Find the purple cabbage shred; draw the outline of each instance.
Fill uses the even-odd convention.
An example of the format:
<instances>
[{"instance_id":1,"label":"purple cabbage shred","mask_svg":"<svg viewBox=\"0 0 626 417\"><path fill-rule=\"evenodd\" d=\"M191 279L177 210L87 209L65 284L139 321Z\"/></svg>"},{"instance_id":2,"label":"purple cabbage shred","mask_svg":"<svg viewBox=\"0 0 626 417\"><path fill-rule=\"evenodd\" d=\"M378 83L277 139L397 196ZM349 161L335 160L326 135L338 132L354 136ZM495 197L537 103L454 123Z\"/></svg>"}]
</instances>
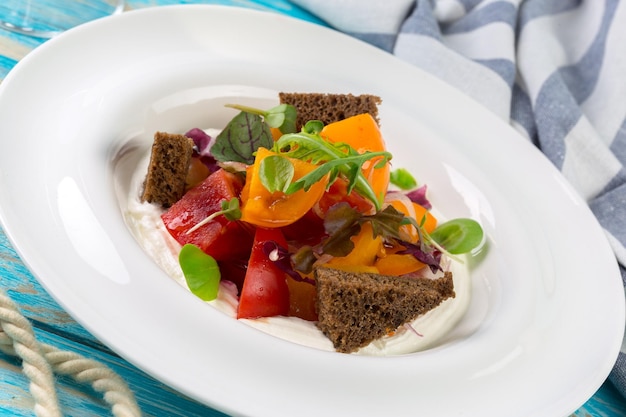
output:
<instances>
[{"instance_id":1,"label":"purple cabbage shred","mask_svg":"<svg viewBox=\"0 0 626 417\"><path fill-rule=\"evenodd\" d=\"M194 149L193 156L200 159L201 162L208 168L210 173L217 171L219 167L216 160L210 152L211 147L214 141L213 138L201 129L198 128L194 128L185 133L185 137L191 138L194 142Z\"/></svg>"},{"instance_id":2,"label":"purple cabbage shred","mask_svg":"<svg viewBox=\"0 0 626 417\"><path fill-rule=\"evenodd\" d=\"M416 258L419 261L429 266L432 272L435 273L438 271L443 271L443 270L440 264L442 254L439 250L435 249L431 252L424 251L420 244L414 244L407 242L400 242L407 249L397 252L400 254L409 254Z\"/></svg>"},{"instance_id":3,"label":"purple cabbage shred","mask_svg":"<svg viewBox=\"0 0 626 417\"><path fill-rule=\"evenodd\" d=\"M418 204L427 209L431 209L433 207L429 201L426 196L427 188L425 184L420 187L407 193L406 192L406 196L413 202Z\"/></svg>"},{"instance_id":4,"label":"purple cabbage shred","mask_svg":"<svg viewBox=\"0 0 626 417\"><path fill-rule=\"evenodd\" d=\"M275 241L265 241L262 248L263 252L273 264L277 266L279 269L287 274L296 281L300 282L304 282L315 285L315 281L309 278L303 277L292 267L290 254L287 249L282 247Z\"/></svg>"}]
</instances>

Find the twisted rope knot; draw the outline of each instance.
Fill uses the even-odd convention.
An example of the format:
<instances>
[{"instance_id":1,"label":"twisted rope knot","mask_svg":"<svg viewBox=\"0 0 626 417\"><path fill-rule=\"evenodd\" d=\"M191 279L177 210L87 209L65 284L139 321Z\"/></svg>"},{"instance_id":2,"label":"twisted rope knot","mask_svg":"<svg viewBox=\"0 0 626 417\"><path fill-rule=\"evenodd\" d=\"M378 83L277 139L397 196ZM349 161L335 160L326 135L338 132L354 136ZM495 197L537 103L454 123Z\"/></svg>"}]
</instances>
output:
<instances>
[{"instance_id":1,"label":"twisted rope knot","mask_svg":"<svg viewBox=\"0 0 626 417\"><path fill-rule=\"evenodd\" d=\"M53 346L38 342L29 321L20 313L16 304L0 288L0 350L7 354L19 357L22 361L23 372L30 381L29 388L35 403L34 410L36 415L40 417L62 417L54 382L54 374L68 375L78 382L90 384L94 390L103 394L103 398L111 407L113 415L117 417L140 417L141 413L134 396L122 378L109 368L97 361L86 358L74 352L60 350Z\"/></svg>"}]
</instances>

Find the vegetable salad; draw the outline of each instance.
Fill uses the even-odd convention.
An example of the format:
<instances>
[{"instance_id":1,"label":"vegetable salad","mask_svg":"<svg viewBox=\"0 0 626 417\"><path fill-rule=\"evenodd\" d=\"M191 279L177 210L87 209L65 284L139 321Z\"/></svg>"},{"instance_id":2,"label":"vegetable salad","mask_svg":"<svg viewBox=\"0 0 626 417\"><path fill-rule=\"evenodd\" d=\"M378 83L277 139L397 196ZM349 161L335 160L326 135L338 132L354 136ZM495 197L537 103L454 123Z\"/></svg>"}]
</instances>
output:
<instances>
[{"instance_id":1,"label":"vegetable salad","mask_svg":"<svg viewBox=\"0 0 626 417\"><path fill-rule=\"evenodd\" d=\"M206 301L217 298L220 279L228 279L237 285L239 293L238 319L277 316L293 316L316 321L314 268L319 265L355 272L369 272L395 276L409 276L427 268L434 272L442 270L442 254L450 257L475 250L483 240L482 227L472 219L454 219L441 224L432 213L424 185L420 186L411 174L403 168L392 169L392 155L387 150L377 122L367 113L325 125L313 119L296 132L294 107L285 104L266 110L230 105L240 111L214 139L198 128L185 133L194 140L195 147L187 179L187 190L183 197L160 216L167 230L182 246L179 256L180 265L190 290Z\"/></svg>"}]
</instances>

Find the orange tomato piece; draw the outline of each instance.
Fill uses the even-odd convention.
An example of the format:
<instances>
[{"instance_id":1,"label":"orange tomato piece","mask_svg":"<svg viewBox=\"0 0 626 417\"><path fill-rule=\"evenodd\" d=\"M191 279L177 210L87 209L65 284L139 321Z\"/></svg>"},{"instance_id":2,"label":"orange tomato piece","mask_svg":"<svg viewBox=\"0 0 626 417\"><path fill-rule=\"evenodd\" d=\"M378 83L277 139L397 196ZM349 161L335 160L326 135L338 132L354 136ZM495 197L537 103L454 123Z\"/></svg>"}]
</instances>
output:
<instances>
[{"instance_id":1,"label":"orange tomato piece","mask_svg":"<svg viewBox=\"0 0 626 417\"><path fill-rule=\"evenodd\" d=\"M290 298L289 316L302 318L303 320L316 321L318 317L316 310L316 298L317 300L316 286L306 282L297 281L290 277L287 277L287 283L289 290Z\"/></svg>"},{"instance_id":2,"label":"orange tomato piece","mask_svg":"<svg viewBox=\"0 0 626 417\"><path fill-rule=\"evenodd\" d=\"M279 128L270 128L270 131L274 140L275 141L279 139L283 134L280 130Z\"/></svg>"},{"instance_id":3,"label":"orange tomato piece","mask_svg":"<svg viewBox=\"0 0 626 417\"><path fill-rule=\"evenodd\" d=\"M426 265L419 261L415 257L409 254L390 254L380 258L376 261L375 266L378 270L380 274L396 276L406 274L417 271Z\"/></svg>"},{"instance_id":4,"label":"orange tomato piece","mask_svg":"<svg viewBox=\"0 0 626 417\"><path fill-rule=\"evenodd\" d=\"M327 140L334 143L346 143L361 153L368 151L377 152L386 150L386 145L378 125L373 117L367 113L363 113L343 120L326 125L321 132L321 136ZM384 196L387 190L389 184L390 164L386 163L384 167L375 169L376 164L381 160L376 158L365 163L362 168L363 174L370 184L377 196Z\"/></svg>"},{"instance_id":5,"label":"orange tomato piece","mask_svg":"<svg viewBox=\"0 0 626 417\"><path fill-rule=\"evenodd\" d=\"M434 216L429 210L422 206L418 204L413 202L413 207L415 211L417 223L420 224L425 215L425 220L423 226L422 224L422 229L429 233L429 234L433 232L437 226L438 222Z\"/></svg>"},{"instance_id":6,"label":"orange tomato piece","mask_svg":"<svg viewBox=\"0 0 626 417\"><path fill-rule=\"evenodd\" d=\"M428 233L432 233L437 225L437 220L429 210L418 204L410 201L411 207L409 207L401 200L391 200L389 203L397 210L407 216L415 217L414 218L420 225L423 219L425 220L421 228ZM402 230L409 238L408 240L412 243L417 242L419 236L413 225L402 226Z\"/></svg>"},{"instance_id":7,"label":"orange tomato piece","mask_svg":"<svg viewBox=\"0 0 626 417\"><path fill-rule=\"evenodd\" d=\"M328 182L327 177L311 186L308 191L300 190L289 195L279 191L273 192L268 191L260 180L260 164L263 159L276 153L264 148L259 148L254 163L247 171L246 182L241 194L242 204L241 211L242 215L241 220L260 227L273 228L286 226L293 223L305 215L317 202L324 192ZM300 178L315 169L315 165L296 159L289 158L294 167L294 181Z\"/></svg>"},{"instance_id":8,"label":"orange tomato piece","mask_svg":"<svg viewBox=\"0 0 626 417\"><path fill-rule=\"evenodd\" d=\"M355 273L371 273L376 274L380 271L373 265L357 265L338 263L329 263L327 266L331 267L338 270Z\"/></svg>"},{"instance_id":9,"label":"orange tomato piece","mask_svg":"<svg viewBox=\"0 0 626 417\"><path fill-rule=\"evenodd\" d=\"M210 171L208 167L198 158L191 158L189 167L185 182L186 182L186 191L194 187L199 184L210 175Z\"/></svg>"}]
</instances>

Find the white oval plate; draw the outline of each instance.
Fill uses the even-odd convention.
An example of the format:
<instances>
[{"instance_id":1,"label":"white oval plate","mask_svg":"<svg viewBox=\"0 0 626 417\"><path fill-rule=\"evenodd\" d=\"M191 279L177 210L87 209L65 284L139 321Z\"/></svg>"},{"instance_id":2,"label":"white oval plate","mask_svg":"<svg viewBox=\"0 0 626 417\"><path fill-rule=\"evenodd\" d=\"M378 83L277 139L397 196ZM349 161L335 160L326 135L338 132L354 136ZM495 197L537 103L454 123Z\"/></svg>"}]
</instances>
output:
<instances>
[{"instance_id":1,"label":"white oval plate","mask_svg":"<svg viewBox=\"0 0 626 417\"><path fill-rule=\"evenodd\" d=\"M546 158L507 125L451 87L381 51L331 30L278 15L228 7L178 6L132 12L84 25L44 44L19 63L2 84L0 94L0 215L6 232L33 273L62 306L98 338L134 364L182 392L229 414L263 416L367 416L398 415L565 416L582 405L605 380L617 356L624 328L624 294L616 262L603 233L587 207ZM318 351L266 335L207 307L167 277L142 250L125 225L117 193L129 184L128 162L149 145L154 130L183 131L191 127L218 126L233 114L222 109L223 102L274 103L277 91L373 93L382 97L381 115L383 132L395 157L394 165L409 168L430 190L431 201L446 217L471 216L482 222L490 241L481 263L472 267L473 299L464 320L434 348L411 355L383 358L363 357Z\"/></svg>"}]
</instances>

